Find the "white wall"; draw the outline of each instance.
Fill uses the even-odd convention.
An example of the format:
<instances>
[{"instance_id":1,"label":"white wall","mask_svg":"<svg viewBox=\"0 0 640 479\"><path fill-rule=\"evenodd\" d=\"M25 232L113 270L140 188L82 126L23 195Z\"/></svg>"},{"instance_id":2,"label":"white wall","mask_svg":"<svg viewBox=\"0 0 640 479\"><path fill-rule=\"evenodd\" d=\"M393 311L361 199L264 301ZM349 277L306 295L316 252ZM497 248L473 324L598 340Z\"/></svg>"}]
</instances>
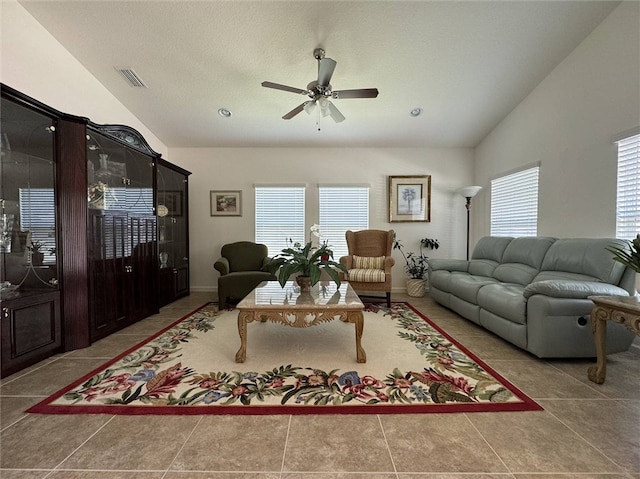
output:
<instances>
[{"instance_id":1,"label":"white wall","mask_svg":"<svg viewBox=\"0 0 640 479\"><path fill-rule=\"evenodd\" d=\"M125 124L137 130L145 137L152 149L166 157L167 151L165 145L132 114L30 15L14 0L0 0L1 41L0 46L0 78L1 82L64 113L85 117L98 124Z\"/></svg>"},{"instance_id":2,"label":"white wall","mask_svg":"<svg viewBox=\"0 0 640 479\"><path fill-rule=\"evenodd\" d=\"M436 251L424 251L430 257L463 257L466 245L466 212L463 199L454 193L455 189L471 182L473 155L471 149L442 149L290 148L240 148L188 149L170 149L171 159L193 173L190 177L190 221L191 285L193 290L216 290L218 274L213 267L223 245L229 242L254 239L254 183L303 183L307 184L306 199L306 223L310 225L317 222L317 183L370 183L370 227L377 229L394 229L408 251L418 252L420 238L438 238L442 247ZM388 175L432 175L431 223L389 223L387 183ZM209 190L242 190L243 217L210 217ZM397 264L394 270L393 290L404 290L404 263L399 253L395 252Z\"/></svg>"},{"instance_id":3,"label":"white wall","mask_svg":"<svg viewBox=\"0 0 640 479\"><path fill-rule=\"evenodd\" d=\"M473 202L474 239L490 233L490 207L489 182L492 177L529 163L541 162L538 234L559 237L615 237L616 167L616 146L610 141L614 135L640 125L640 2L623 2L517 107L476 148L475 179L484 189Z\"/></svg>"}]
</instances>

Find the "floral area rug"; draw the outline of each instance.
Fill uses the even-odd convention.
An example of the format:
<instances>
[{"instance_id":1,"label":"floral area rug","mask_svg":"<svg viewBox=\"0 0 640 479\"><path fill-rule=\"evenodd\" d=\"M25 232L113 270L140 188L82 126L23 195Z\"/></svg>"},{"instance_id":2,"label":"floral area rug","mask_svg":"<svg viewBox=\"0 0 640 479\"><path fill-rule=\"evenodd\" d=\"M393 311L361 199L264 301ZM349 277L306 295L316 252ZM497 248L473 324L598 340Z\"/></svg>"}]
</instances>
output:
<instances>
[{"instance_id":1,"label":"floral area rug","mask_svg":"<svg viewBox=\"0 0 640 479\"><path fill-rule=\"evenodd\" d=\"M367 354L367 363L356 363L355 325L337 320L307 328L294 328L269 322L253 322L248 325L247 357L245 363L235 363L235 354L240 344L237 327L237 310L218 311L215 303L204 306L28 410L32 413L59 414L329 414L482 412L540 410L538 405L407 303L393 303L391 308L371 304L366 307L362 345Z\"/></svg>"}]
</instances>

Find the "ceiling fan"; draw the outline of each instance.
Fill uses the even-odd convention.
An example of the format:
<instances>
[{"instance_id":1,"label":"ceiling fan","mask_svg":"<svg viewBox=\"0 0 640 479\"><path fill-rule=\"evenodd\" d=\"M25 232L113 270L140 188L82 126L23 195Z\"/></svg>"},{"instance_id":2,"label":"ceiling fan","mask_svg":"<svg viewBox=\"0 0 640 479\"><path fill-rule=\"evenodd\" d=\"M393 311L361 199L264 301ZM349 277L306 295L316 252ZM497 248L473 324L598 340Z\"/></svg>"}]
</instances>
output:
<instances>
[{"instance_id":1,"label":"ceiling fan","mask_svg":"<svg viewBox=\"0 0 640 479\"><path fill-rule=\"evenodd\" d=\"M316 48L313 53L314 57L318 62L318 78L308 84L306 89L302 89L266 81L261 84L263 87L276 89L304 95L310 98L286 114L281 118L288 120L295 116L303 110L310 114L318 107L318 118L329 116L337 123L344 121L345 117L329 99L362 98L376 98L378 94L378 90L374 88L333 91L330 81L336 66L337 62L330 58L325 58L325 51L321 48Z\"/></svg>"}]
</instances>

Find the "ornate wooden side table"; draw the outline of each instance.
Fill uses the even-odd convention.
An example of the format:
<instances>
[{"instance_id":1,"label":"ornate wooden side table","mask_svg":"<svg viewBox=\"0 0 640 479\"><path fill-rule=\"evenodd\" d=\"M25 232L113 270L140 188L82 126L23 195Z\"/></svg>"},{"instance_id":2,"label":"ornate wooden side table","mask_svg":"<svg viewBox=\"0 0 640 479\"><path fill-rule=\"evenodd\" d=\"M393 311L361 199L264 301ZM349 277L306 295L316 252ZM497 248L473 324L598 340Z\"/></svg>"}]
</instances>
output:
<instances>
[{"instance_id":1,"label":"ornate wooden side table","mask_svg":"<svg viewBox=\"0 0 640 479\"><path fill-rule=\"evenodd\" d=\"M606 321L612 321L623 324L630 330L640 337L640 296L591 296L588 298L594 302L594 304L591 315L592 326L597 356L597 365L589 367L588 372L588 376L590 380L598 384L604 383L606 374Z\"/></svg>"},{"instance_id":2,"label":"ornate wooden side table","mask_svg":"<svg viewBox=\"0 0 640 479\"><path fill-rule=\"evenodd\" d=\"M310 292L302 294L292 281L286 283L284 288L276 281L263 282L241 301L237 305L238 311L238 328L241 344L236 354L235 362L242 363L246 360L247 338L247 324L256 321L266 322L267 320L297 328L306 328L324 322L328 322L338 318L342 321L355 324L356 355L358 364L366 362L366 354L361 345L361 340L364 324L364 306L355 292L348 283L343 282L338 289L334 282L319 283L312 287Z\"/></svg>"}]
</instances>

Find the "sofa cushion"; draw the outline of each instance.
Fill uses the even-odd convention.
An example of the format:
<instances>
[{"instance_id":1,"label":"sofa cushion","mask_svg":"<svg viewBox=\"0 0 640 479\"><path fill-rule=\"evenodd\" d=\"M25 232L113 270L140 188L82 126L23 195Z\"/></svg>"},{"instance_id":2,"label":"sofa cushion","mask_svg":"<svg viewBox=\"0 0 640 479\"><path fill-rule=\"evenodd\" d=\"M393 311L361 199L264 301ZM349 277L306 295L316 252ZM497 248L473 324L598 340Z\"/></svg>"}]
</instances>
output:
<instances>
[{"instance_id":1,"label":"sofa cushion","mask_svg":"<svg viewBox=\"0 0 640 479\"><path fill-rule=\"evenodd\" d=\"M348 277L349 281L358 282L382 283L385 282L385 273L383 269L349 269L348 272Z\"/></svg>"},{"instance_id":2,"label":"sofa cushion","mask_svg":"<svg viewBox=\"0 0 640 479\"><path fill-rule=\"evenodd\" d=\"M563 272L576 274L581 276L566 279L586 280L588 281L594 278L599 281L616 285L620 282L625 266L613 260L613 255L606 248L614 244L616 240L603 238L578 239L559 239L552 244L547 252L541 267L541 272ZM534 280L557 279L552 276L541 275Z\"/></svg>"},{"instance_id":3,"label":"sofa cushion","mask_svg":"<svg viewBox=\"0 0 640 479\"><path fill-rule=\"evenodd\" d=\"M384 266L385 256L369 257L365 257L353 255L353 269L374 269L383 270Z\"/></svg>"},{"instance_id":4,"label":"sofa cushion","mask_svg":"<svg viewBox=\"0 0 640 479\"><path fill-rule=\"evenodd\" d=\"M501 261L505 250L513 238L507 237L494 237L488 236L480 239L477 243L472 254L468 269L469 273L473 275L484 276L490 276Z\"/></svg>"},{"instance_id":5,"label":"sofa cushion","mask_svg":"<svg viewBox=\"0 0 640 479\"><path fill-rule=\"evenodd\" d=\"M555 242L556 238L544 237L523 237L514 239L509 243L503 255L502 263L497 266L492 275L501 282L514 283L525 285L531 282L538 272L543 261L546 253L551 245Z\"/></svg>"},{"instance_id":6,"label":"sofa cushion","mask_svg":"<svg viewBox=\"0 0 640 479\"><path fill-rule=\"evenodd\" d=\"M598 282L559 280L546 280L534 282L528 285L524 288L524 297L528 298L536 294L560 298L574 298L585 299L593 295L626 295L627 291L617 286L606 283Z\"/></svg>"},{"instance_id":7,"label":"sofa cushion","mask_svg":"<svg viewBox=\"0 0 640 479\"><path fill-rule=\"evenodd\" d=\"M449 284L449 292L454 295L463 300L470 303L477 304L477 295L479 290L484 286L490 284L497 283L497 280L491 277L471 275L466 273L454 272L451 276Z\"/></svg>"},{"instance_id":8,"label":"sofa cushion","mask_svg":"<svg viewBox=\"0 0 640 479\"><path fill-rule=\"evenodd\" d=\"M523 295L524 286L519 284L507 283L497 283L483 286L478 292L477 297L477 303L481 308L518 324L526 324L526 301Z\"/></svg>"}]
</instances>

